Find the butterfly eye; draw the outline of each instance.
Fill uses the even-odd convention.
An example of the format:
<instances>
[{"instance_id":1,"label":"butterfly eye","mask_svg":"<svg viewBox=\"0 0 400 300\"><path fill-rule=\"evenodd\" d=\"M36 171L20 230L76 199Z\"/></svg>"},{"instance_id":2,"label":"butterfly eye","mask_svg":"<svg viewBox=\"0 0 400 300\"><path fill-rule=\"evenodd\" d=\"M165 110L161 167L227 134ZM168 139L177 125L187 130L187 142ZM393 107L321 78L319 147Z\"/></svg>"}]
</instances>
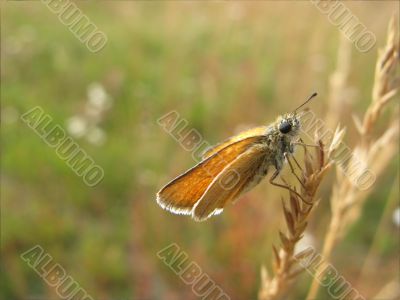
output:
<instances>
[{"instance_id":1,"label":"butterfly eye","mask_svg":"<svg viewBox=\"0 0 400 300\"><path fill-rule=\"evenodd\" d=\"M290 132L292 127L290 123L286 121L283 121L279 126L279 131L284 134L286 134L286 133Z\"/></svg>"}]
</instances>

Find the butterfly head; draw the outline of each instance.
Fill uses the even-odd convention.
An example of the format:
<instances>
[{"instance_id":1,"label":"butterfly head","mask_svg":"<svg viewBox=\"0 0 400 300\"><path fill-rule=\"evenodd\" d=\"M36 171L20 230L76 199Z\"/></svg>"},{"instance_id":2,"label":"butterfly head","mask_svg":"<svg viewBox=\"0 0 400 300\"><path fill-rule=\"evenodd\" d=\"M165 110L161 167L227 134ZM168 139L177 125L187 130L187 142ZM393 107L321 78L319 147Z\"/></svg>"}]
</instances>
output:
<instances>
[{"instance_id":1,"label":"butterfly head","mask_svg":"<svg viewBox=\"0 0 400 300\"><path fill-rule=\"evenodd\" d=\"M306 101L299 106L291 113L286 114L278 119L278 124L277 128L280 134L285 136L292 137L296 136L299 134L300 126L300 120L302 112L298 113L298 110L301 108L317 95L317 93L313 93Z\"/></svg>"},{"instance_id":2,"label":"butterfly head","mask_svg":"<svg viewBox=\"0 0 400 300\"><path fill-rule=\"evenodd\" d=\"M290 113L282 116L278 121L277 128L280 134L283 135L291 137L296 136L297 136L300 129L300 120L299 116L295 113Z\"/></svg>"}]
</instances>

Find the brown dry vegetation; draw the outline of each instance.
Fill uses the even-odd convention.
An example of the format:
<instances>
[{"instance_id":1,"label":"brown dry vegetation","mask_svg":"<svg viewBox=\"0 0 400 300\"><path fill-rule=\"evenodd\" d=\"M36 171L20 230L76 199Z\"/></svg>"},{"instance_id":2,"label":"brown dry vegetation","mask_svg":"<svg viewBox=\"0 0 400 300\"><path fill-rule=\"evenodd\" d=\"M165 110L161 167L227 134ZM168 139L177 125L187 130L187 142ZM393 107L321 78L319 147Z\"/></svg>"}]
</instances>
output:
<instances>
[{"instance_id":1,"label":"brown dry vegetation","mask_svg":"<svg viewBox=\"0 0 400 300\"><path fill-rule=\"evenodd\" d=\"M343 237L350 226L360 218L362 207L368 196L375 189L376 185L366 189L356 183L348 174L355 174L360 176L361 172L358 161L365 162L367 167L378 178L392 160L398 151L399 127L399 115L398 110L394 112L378 137L374 129L384 108L397 96L400 88L399 66L400 60L400 42L398 38L398 21L395 16L390 20L386 45L379 52L376 64L374 83L372 91L371 102L361 122L355 115L354 121L360 137L358 141L354 143L354 152L346 164L337 166L336 179L330 198L332 214L327 231L320 240L324 240L321 254L323 260L316 269L314 278L307 296L308 300L316 299L321 284L319 278L324 278L324 273L331 259L334 248ZM315 199L315 193L325 173L337 159L329 158L340 150L345 128L341 129L337 128L336 133L331 137L327 153L329 163L324 162L324 151L322 147L318 149L314 159L305 153L304 168L300 184L301 194L311 205L304 204L299 197L292 193L289 196L290 209L283 202L283 210L288 230L287 234L279 232L282 248L278 251L274 246L274 278L269 277L266 267L262 267L261 275L262 279L259 295L259 300L281 299L289 294L291 286L296 276L305 270L297 264L299 260L305 258L312 253L308 249L296 254L295 249L296 243L302 238L312 211L318 203ZM331 105L326 117L328 124L336 124L340 119L338 112L341 108L340 102L344 100L344 97L348 75L351 66L349 61L351 48L349 42L342 36L339 51L337 68L331 78L330 101ZM394 277L391 285L386 287L385 295L393 299L400 295L400 286ZM317 138L321 129L315 133ZM322 145L321 141L317 139L316 142ZM316 163L318 168L312 168Z\"/></svg>"},{"instance_id":2,"label":"brown dry vegetation","mask_svg":"<svg viewBox=\"0 0 400 300\"><path fill-rule=\"evenodd\" d=\"M109 38L106 47L97 54L90 53L42 2L7 1L2 4L1 85L1 223L2 266L0 299L58 299L54 287L49 286L20 257L21 253L39 244L95 299L189 299L198 299L189 286L157 257L156 253L174 242L233 299L303 299L307 298L331 299L326 290L315 283L308 272L301 272L294 258L308 245L312 246L368 299L398 299L399 228L393 221L393 213L399 205L398 178L398 83L398 34L393 23L387 39L388 21L399 6L397 1L345 2L354 15L377 37L377 44L367 53L358 52L310 1L244 1L224 2L176 1L76 2L79 7ZM286 166L281 176L313 203L312 209L295 196L264 181L217 217L201 223L163 211L156 203L155 194L165 183L194 164L191 153L186 151L156 123L157 119L174 109L210 143L214 144L243 129L270 123L280 114L291 111L314 90L320 95L308 106L336 137L333 145L319 136L304 139L310 144L322 139L323 151L308 147L306 156L301 146L295 155L302 168L295 168L307 189L302 188ZM77 143L104 169L105 177L99 186L90 189L18 116L38 105L65 129L74 115L96 124L105 138L102 143L95 143L86 136L76 137ZM340 140L369 165L378 177L370 190L360 192L330 159ZM112 100L111 107L95 118L88 113L88 98L94 83L98 83Z\"/></svg>"}]
</instances>

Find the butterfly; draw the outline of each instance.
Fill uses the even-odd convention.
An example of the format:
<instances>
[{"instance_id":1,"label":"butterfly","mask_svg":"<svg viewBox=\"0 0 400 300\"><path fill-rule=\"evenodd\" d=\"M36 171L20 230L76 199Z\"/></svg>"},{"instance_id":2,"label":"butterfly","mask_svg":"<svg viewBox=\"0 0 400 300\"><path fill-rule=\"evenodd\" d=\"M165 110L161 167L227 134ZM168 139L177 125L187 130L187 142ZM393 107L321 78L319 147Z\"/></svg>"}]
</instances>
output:
<instances>
[{"instance_id":1,"label":"butterfly","mask_svg":"<svg viewBox=\"0 0 400 300\"><path fill-rule=\"evenodd\" d=\"M293 154L295 145L300 133L301 119L297 111L318 94L313 93L307 100L293 111L278 117L276 121L267 126L256 127L240 133L205 151L199 163L164 186L157 194L157 203L164 209L176 214L191 215L195 221L203 221L214 215L220 214L228 203L233 202L260 182L267 174L271 167L276 168L269 180L271 184L294 191L287 185L280 184L274 181L284 166L284 162L288 160L287 155Z\"/></svg>"}]
</instances>

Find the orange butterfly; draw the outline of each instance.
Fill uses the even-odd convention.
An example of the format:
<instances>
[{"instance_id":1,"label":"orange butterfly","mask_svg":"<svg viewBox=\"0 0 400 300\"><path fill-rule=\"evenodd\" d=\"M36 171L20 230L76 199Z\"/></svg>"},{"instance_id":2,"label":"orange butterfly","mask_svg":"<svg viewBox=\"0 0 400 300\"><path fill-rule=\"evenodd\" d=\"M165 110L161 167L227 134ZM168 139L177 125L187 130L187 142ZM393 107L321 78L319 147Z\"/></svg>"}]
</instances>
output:
<instances>
[{"instance_id":1,"label":"orange butterfly","mask_svg":"<svg viewBox=\"0 0 400 300\"><path fill-rule=\"evenodd\" d=\"M276 121L268 126L257 127L238 134L215 146L204 153L202 161L198 164L173 180L163 187L157 194L157 203L163 208L173 213L189 215L196 221L202 221L212 216L221 213L226 204L233 201L259 183L267 174L269 168L273 166L275 170L269 181L270 183L293 191L290 187L273 182L275 178L279 175L284 163L286 155L294 153L294 140L299 134L301 123L297 110L318 94L314 93L301 105L292 112L279 117Z\"/></svg>"}]
</instances>

